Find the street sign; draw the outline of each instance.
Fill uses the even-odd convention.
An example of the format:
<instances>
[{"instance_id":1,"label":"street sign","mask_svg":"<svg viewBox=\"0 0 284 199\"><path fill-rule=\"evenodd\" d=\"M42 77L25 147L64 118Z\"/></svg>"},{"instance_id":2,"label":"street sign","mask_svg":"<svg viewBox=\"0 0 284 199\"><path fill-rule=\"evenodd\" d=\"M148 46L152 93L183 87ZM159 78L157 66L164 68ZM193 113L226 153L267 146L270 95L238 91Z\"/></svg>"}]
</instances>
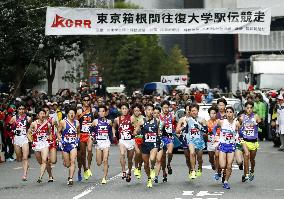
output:
<instances>
[{"instance_id":1,"label":"street sign","mask_svg":"<svg viewBox=\"0 0 284 199\"><path fill-rule=\"evenodd\" d=\"M187 85L187 81L188 79L187 75L173 75L169 76L161 76L161 83L168 85Z\"/></svg>"}]
</instances>

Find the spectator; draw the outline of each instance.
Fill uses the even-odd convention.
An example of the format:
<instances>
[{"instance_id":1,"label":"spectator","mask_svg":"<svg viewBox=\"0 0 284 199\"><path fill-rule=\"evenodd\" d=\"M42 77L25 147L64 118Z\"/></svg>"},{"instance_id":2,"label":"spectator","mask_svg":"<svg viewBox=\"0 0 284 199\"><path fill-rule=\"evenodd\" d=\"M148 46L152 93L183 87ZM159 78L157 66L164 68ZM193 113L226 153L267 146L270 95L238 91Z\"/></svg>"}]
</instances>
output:
<instances>
[{"instance_id":1,"label":"spectator","mask_svg":"<svg viewBox=\"0 0 284 199\"><path fill-rule=\"evenodd\" d=\"M277 98L277 99L279 106L278 110L277 111L278 115L276 124L277 123L279 126L279 130L281 146L280 147L278 150L280 151L284 151L284 100L283 95L280 94Z\"/></svg>"},{"instance_id":2,"label":"spectator","mask_svg":"<svg viewBox=\"0 0 284 199\"><path fill-rule=\"evenodd\" d=\"M266 107L264 103L262 101L262 97L260 93L257 93L255 97L254 108L253 112L257 114L260 118L262 121L262 128L259 128L259 134L258 132L259 138L262 142L264 138L265 137L264 134L263 130L264 128L263 129L264 124L263 126L265 119Z\"/></svg>"}]
</instances>

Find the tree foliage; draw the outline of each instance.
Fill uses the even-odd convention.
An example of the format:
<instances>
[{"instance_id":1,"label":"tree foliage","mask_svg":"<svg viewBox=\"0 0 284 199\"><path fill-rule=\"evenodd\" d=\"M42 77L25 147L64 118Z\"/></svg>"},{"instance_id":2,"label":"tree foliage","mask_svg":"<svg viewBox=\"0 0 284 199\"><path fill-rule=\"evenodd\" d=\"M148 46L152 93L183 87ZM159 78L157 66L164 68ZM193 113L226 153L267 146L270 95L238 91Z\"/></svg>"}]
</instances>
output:
<instances>
[{"instance_id":1,"label":"tree foliage","mask_svg":"<svg viewBox=\"0 0 284 199\"><path fill-rule=\"evenodd\" d=\"M142 87L144 83L154 81L160 81L160 75L184 75L188 74L188 61L182 54L182 52L178 46L174 46L168 55L165 51L159 44L159 37L156 35L118 35L114 36L94 36L89 38L88 43L84 52L85 67L87 67L94 62L99 68L100 73L106 84L112 86L119 85L120 83L124 83L129 92L135 89L143 88ZM138 7L128 3L118 2L114 7L121 8L138 8Z\"/></svg>"},{"instance_id":2,"label":"tree foliage","mask_svg":"<svg viewBox=\"0 0 284 199\"><path fill-rule=\"evenodd\" d=\"M6 0L5 2L0 4L0 63L1 69L8 67L10 71L14 72L16 75L7 80L14 83L17 94L21 93L19 88L23 88L28 84L24 84L24 82L32 83L26 74L32 74L33 70L31 66L40 68L44 73L47 80L48 80L49 94L51 94L51 85L55 75L56 63L61 60L70 60L79 54L82 45L81 38L75 37L67 37L45 36L45 26L46 6L67 6L71 7L80 6L84 6L80 0L28 0L24 1ZM38 73L39 75L33 74L33 80L38 80L42 78L42 73ZM74 46L74 43L79 44Z\"/></svg>"}]
</instances>

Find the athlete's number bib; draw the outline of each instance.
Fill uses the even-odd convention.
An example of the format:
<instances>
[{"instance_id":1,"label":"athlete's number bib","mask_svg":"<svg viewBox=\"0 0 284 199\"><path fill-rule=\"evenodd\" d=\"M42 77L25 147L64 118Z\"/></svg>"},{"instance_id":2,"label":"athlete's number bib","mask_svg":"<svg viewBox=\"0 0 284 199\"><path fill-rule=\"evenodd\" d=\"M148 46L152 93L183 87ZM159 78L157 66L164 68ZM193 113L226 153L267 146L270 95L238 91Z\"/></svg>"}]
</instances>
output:
<instances>
[{"instance_id":1,"label":"athlete's number bib","mask_svg":"<svg viewBox=\"0 0 284 199\"><path fill-rule=\"evenodd\" d=\"M244 131L245 135L249 137L253 137L254 135L254 127L245 127Z\"/></svg>"},{"instance_id":2,"label":"athlete's number bib","mask_svg":"<svg viewBox=\"0 0 284 199\"><path fill-rule=\"evenodd\" d=\"M172 134L172 125L171 124L166 126L165 125L165 129L166 133L171 134Z\"/></svg>"},{"instance_id":3,"label":"athlete's number bib","mask_svg":"<svg viewBox=\"0 0 284 199\"><path fill-rule=\"evenodd\" d=\"M225 133L225 142L226 144L230 144L235 143L235 139L233 134L231 133Z\"/></svg>"},{"instance_id":4,"label":"athlete's number bib","mask_svg":"<svg viewBox=\"0 0 284 199\"><path fill-rule=\"evenodd\" d=\"M16 128L15 133L16 136L26 135L26 129L20 128Z\"/></svg>"},{"instance_id":5,"label":"athlete's number bib","mask_svg":"<svg viewBox=\"0 0 284 199\"><path fill-rule=\"evenodd\" d=\"M39 133L37 136L37 140L39 141L43 141L47 140L47 137L45 133Z\"/></svg>"},{"instance_id":6,"label":"athlete's number bib","mask_svg":"<svg viewBox=\"0 0 284 199\"><path fill-rule=\"evenodd\" d=\"M200 131L197 129L193 129L195 128L191 129L190 134L191 132L191 138L196 139L200 138Z\"/></svg>"},{"instance_id":7,"label":"athlete's number bib","mask_svg":"<svg viewBox=\"0 0 284 199\"><path fill-rule=\"evenodd\" d=\"M68 143L72 143L76 142L77 138L76 135L67 135L64 137L64 141Z\"/></svg>"},{"instance_id":8,"label":"athlete's number bib","mask_svg":"<svg viewBox=\"0 0 284 199\"><path fill-rule=\"evenodd\" d=\"M120 136L121 134L121 139L126 140L130 140L132 138L130 132L128 131L125 131L121 132Z\"/></svg>"},{"instance_id":9,"label":"athlete's number bib","mask_svg":"<svg viewBox=\"0 0 284 199\"><path fill-rule=\"evenodd\" d=\"M145 136L145 142L154 143L155 143L157 138L156 133L148 132L150 133L146 133Z\"/></svg>"},{"instance_id":10,"label":"athlete's number bib","mask_svg":"<svg viewBox=\"0 0 284 199\"><path fill-rule=\"evenodd\" d=\"M82 127L81 131L87 133L89 133L90 129L90 125L88 124L83 124Z\"/></svg>"},{"instance_id":11,"label":"athlete's number bib","mask_svg":"<svg viewBox=\"0 0 284 199\"><path fill-rule=\"evenodd\" d=\"M209 134L208 137L208 142L213 142L214 141L214 137L216 136L212 135Z\"/></svg>"}]
</instances>

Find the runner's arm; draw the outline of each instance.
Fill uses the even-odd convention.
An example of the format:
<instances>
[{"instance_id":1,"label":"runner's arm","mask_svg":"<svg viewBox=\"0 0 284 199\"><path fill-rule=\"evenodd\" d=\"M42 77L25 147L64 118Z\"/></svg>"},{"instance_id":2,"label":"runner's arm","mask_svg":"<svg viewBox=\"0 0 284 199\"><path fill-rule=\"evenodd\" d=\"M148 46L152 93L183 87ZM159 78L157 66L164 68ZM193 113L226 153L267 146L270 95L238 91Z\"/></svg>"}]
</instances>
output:
<instances>
[{"instance_id":1,"label":"runner's arm","mask_svg":"<svg viewBox=\"0 0 284 199\"><path fill-rule=\"evenodd\" d=\"M28 128L27 136L30 142L34 141L33 140L33 136L32 135L35 127L35 123L33 121L32 124L31 123L29 130Z\"/></svg>"},{"instance_id":2,"label":"runner's arm","mask_svg":"<svg viewBox=\"0 0 284 199\"><path fill-rule=\"evenodd\" d=\"M176 129L176 133L179 137L180 136L182 131L183 131L185 127L183 126L185 118L184 120L184 117L180 119L177 125Z\"/></svg>"},{"instance_id":3,"label":"runner's arm","mask_svg":"<svg viewBox=\"0 0 284 199\"><path fill-rule=\"evenodd\" d=\"M65 121L63 120L62 119L59 123L59 125L57 131L57 138L59 142L61 139L61 134L63 133L61 133L64 128L65 130Z\"/></svg>"},{"instance_id":4,"label":"runner's arm","mask_svg":"<svg viewBox=\"0 0 284 199\"><path fill-rule=\"evenodd\" d=\"M115 118L113 123L112 126L112 130L113 138L116 138L116 129L118 124L117 121L119 119Z\"/></svg>"},{"instance_id":5,"label":"runner's arm","mask_svg":"<svg viewBox=\"0 0 284 199\"><path fill-rule=\"evenodd\" d=\"M80 137L80 124L78 120L76 120L76 125L77 135L79 139Z\"/></svg>"},{"instance_id":6,"label":"runner's arm","mask_svg":"<svg viewBox=\"0 0 284 199\"><path fill-rule=\"evenodd\" d=\"M138 133L141 129L141 127L144 123L143 119L142 121L141 119L136 126L133 132L133 134L134 136L138 134Z\"/></svg>"},{"instance_id":7,"label":"runner's arm","mask_svg":"<svg viewBox=\"0 0 284 199\"><path fill-rule=\"evenodd\" d=\"M48 131L49 139L52 140L52 136L53 136L51 132L51 124L48 123Z\"/></svg>"}]
</instances>

